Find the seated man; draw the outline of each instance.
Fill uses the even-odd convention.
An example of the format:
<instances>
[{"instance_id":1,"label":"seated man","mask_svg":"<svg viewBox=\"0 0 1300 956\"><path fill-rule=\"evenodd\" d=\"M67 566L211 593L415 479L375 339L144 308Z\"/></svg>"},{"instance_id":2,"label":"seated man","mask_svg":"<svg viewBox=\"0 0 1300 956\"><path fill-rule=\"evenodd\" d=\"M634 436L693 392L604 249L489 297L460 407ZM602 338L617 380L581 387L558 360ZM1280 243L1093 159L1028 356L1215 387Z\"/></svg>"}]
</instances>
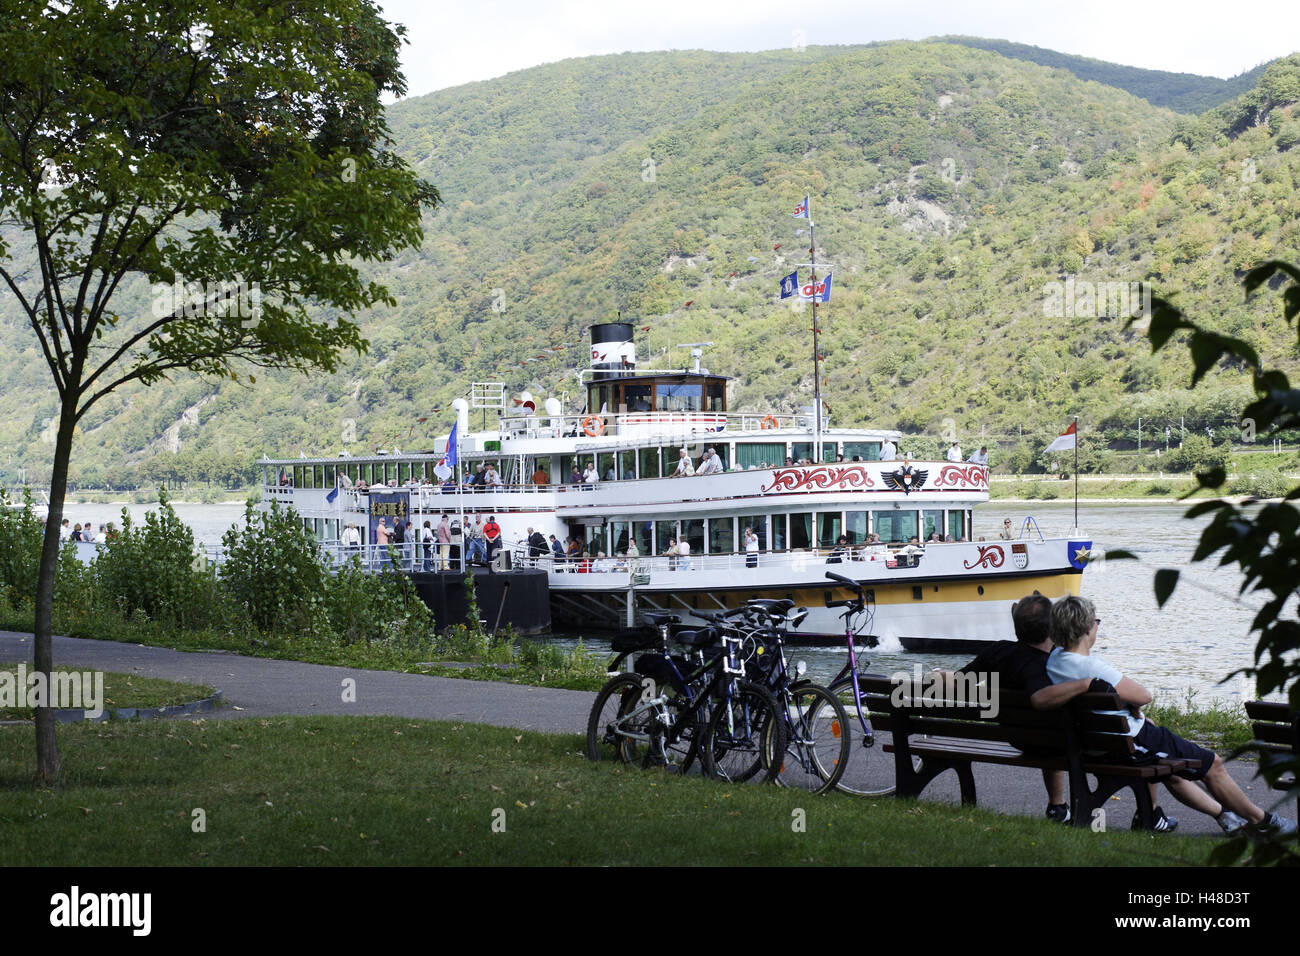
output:
<instances>
[{"instance_id":1,"label":"seated man","mask_svg":"<svg viewBox=\"0 0 1300 956\"><path fill-rule=\"evenodd\" d=\"M1079 681L1053 686L1046 667L1051 648L1051 601L1036 591L1012 605L1012 617L1017 641L999 641L982 651L968 664L957 670L961 673L997 674L1000 688L1032 693L1031 702L1037 709L1058 706L1076 694L1087 690L1091 680ZM1065 773L1061 771L1042 770L1043 780L1049 801L1046 812L1047 818L1066 824L1070 819L1070 810L1065 798Z\"/></svg>"},{"instance_id":2,"label":"seated man","mask_svg":"<svg viewBox=\"0 0 1300 956\"><path fill-rule=\"evenodd\" d=\"M1047 673L1055 684L1086 679L1099 679L1110 683L1128 710L1110 712L1128 717L1130 735L1138 751L1156 755L1201 760L1200 768L1169 779L1167 785L1176 799L1188 806L1214 817L1226 834L1236 835L1250 825L1256 833L1292 834L1298 829L1295 821L1261 809L1248 798L1229 774L1218 756L1143 718L1140 708L1153 700L1149 691L1098 656L1090 654L1097 637L1098 623L1092 602L1082 597L1068 596L1059 600L1052 608L1052 642L1056 645L1047 662ZM1172 829L1163 812L1157 807L1155 829ZM1197 787L1191 780L1203 781L1207 790Z\"/></svg>"}]
</instances>

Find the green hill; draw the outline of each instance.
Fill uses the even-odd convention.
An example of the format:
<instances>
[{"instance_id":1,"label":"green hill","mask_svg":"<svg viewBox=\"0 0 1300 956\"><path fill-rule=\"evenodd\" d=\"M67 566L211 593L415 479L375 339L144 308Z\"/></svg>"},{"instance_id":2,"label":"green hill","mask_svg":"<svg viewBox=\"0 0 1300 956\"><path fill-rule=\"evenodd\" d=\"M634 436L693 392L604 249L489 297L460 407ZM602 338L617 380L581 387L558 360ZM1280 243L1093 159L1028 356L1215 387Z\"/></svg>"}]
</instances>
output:
<instances>
[{"instance_id":1,"label":"green hill","mask_svg":"<svg viewBox=\"0 0 1300 956\"><path fill-rule=\"evenodd\" d=\"M969 46L924 42L750 54L687 52L619 55L567 61L401 102L389 110L398 150L442 192L446 205L429 217L424 245L378 270L399 306L362 316L371 349L334 376L259 375L256 387L183 379L148 390L125 390L86 421L74 458L74 479L92 483L226 475L258 456L424 446L450 426L449 403L475 379L495 379L542 396L579 394L572 369L586 365L586 326L621 315L636 320L642 361L686 363L677 343L712 339L705 363L736 378L733 407L787 409L811 401L808 317L776 302L777 280L807 258L793 204L811 194L819 260L834 263L833 298L825 319L826 393L836 424L873 423L935 433L951 418L965 440L979 434L1045 439L1075 413L1116 437L1131 432L1136 416L1185 415L1193 428L1232 419L1244 385L1238 373L1223 369L1192 394L1176 349L1152 357L1144 340L1116 317L1046 315L1051 282L1119 287L1151 278L1197 316L1253 340L1270 357L1294 364L1295 355L1267 295L1243 304L1236 271L1271 255L1296 258L1298 57L1277 61L1246 94L1192 119L1108 85ZM0 345L12 358L0 372L0 479L24 463L34 476L49 456L40 434L54 402L33 338L0 298ZM136 309L147 315L148 289L135 288Z\"/></svg>"}]
</instances>

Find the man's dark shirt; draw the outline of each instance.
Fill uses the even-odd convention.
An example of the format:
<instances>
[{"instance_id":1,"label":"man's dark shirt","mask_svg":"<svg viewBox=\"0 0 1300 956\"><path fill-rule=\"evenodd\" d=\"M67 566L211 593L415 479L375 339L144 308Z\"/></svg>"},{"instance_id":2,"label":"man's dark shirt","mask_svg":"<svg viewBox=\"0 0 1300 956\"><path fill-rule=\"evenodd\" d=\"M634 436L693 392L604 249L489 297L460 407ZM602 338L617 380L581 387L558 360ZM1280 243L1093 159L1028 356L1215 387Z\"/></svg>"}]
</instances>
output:
<instances>
[{"instance_id":1,"label":"man's dark shirt","mask_svg":"<svg viewBox=\"0 0 1300 956\"><path fill-rule=\"evenodd\" d=\"M1022 690L1032 694L1052 683L1046 672L1047 653L1018 641L1001 641L983 650L968 664L958 669L958 672L967 673L977 672L984 673L998 672L1001 689Z\"/></svg>"}]
</instances>

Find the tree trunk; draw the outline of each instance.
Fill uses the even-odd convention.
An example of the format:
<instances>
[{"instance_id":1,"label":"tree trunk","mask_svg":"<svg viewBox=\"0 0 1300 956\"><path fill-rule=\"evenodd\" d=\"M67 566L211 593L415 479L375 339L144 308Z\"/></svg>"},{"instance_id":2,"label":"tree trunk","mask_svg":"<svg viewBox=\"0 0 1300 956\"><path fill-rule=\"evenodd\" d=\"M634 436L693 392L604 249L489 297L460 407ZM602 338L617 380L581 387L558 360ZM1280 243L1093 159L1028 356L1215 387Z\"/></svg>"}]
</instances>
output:
<instances>
[{"instance_id":1,"label":"tree trunk","mask_svg":"<svg viewBox=\"0 0 1300 956\"><path fill-rule=\"evenodd\" d=\"M50 486L48 512L38 577L35 609L34 670L46 674L46 688L53 687L52 618L55 579L61 542L59 530L62 522L72 441L75 425L75 402L64 402L57 434ZM35 708L36 755L37 759L35 782L38 787L51 787L57 782L60 772L60 758L57 745L55 713L51 706Z\"/></svg>"}]
</instances>

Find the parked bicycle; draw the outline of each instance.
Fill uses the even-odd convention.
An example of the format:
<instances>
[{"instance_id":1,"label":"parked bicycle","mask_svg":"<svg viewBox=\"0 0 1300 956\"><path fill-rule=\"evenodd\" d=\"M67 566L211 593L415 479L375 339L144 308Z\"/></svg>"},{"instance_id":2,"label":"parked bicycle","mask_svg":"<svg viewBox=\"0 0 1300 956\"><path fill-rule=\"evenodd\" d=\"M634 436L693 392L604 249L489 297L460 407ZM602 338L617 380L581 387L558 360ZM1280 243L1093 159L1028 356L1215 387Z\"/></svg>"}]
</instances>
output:
<instances>
[{"instance_id":1,"label":"parked bicycle","mask_svg":"<svg viewBox=\"0 0 1300 956\"><path fill-rule=\"evenodd\" d=\"M829 685L830 691L843 701L849 712L846 725L850 754L847 767L837 782L837 788L846 793L864 796L888 795L895 790L894 756L883 752L882 745L890 739L872 728L865 703L865 694L859 686L858 655L855 639L865 631L862 642L866 648L878 646L878 638L868 632L874 618L874 596L857 582L845 576L829 571L826 576L854 592L857 598L826 601L827 608L844 607L845 639L848 653L846 663Z\"/></svg>"},{"instance_id":2,"label":"parked bicycle","mask_svg":"<svg viewBox=\"0 0 1300 956\"><path fill-rule=\"evenodd\" d=\"M784 731L768 729L782 723L774 696L765 688L744 678L747 660L756 647L732 622L735 611L716 615L700 613L713 626L676 632L672 639L689 649L689 656L669 655L669 622L660 619L661 653L644 653L635 661L636 674L622 674L612 679L597 696L588 723L588 757L596 760L615 755L618 760L650 766L664 766L684 772L698 755L706 775L737 782L754 778L772 780L777 770L766 757L765 743L774 732L784 749Z\"/></svg>"}]
</instances>

